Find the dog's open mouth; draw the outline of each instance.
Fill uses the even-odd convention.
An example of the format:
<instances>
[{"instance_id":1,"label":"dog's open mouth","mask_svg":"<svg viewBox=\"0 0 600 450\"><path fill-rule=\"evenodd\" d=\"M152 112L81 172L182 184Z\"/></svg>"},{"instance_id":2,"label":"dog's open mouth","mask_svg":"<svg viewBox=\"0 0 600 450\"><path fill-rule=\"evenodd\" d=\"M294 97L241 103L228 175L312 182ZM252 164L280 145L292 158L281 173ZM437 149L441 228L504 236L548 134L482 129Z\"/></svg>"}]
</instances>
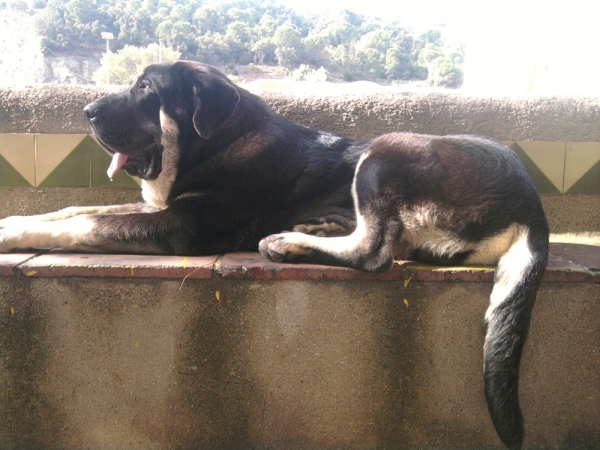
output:
<instances>
[{"instance_id":1,"label":"dog's open mouth","mask_svg":"<svg viewBox=\"0 0 600 450\"><path fill-rule=\"evenodd\" d=\"M108 177L112 180L115 175L126 162L129 157L126 155L116 152L115 151L112 158L111 163L107 171Z\"/></svg>"},{"instance_id":2,"label":"dog's open mouth","mask_svg":"<svg viewBox=\"0 0 600 450\"><path fill-rule=\"evenodd\" d=\"M162 148L158 143L152 142L141 150L133 155L122 153L109 149L113 153L111 162L107 170L108 177L112 180L117 173L122 169L126 171L129 175L138 177L147 180L153 180L157 178L162 169Z\"/></svg>"}]
</instances>

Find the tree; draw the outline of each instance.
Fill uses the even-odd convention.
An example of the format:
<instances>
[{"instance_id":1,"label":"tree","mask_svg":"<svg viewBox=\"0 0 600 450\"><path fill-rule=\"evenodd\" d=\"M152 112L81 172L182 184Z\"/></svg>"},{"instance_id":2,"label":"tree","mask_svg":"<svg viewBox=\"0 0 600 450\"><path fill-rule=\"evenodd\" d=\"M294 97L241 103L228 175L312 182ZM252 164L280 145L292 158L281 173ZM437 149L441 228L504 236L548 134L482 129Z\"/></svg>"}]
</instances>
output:
<instances>
[{"instance_id":1,"label":"tree","mask_svg":"<svg viewBox=\"0 0 600 450\"><path fill-rule=\"evenodd\" d=\"M276 59L275 51L277 47L273 42L272 39L267 37L261 39L254 44L251 49L253 53L254 63L265 64L272 64L277 62Z\"/></svg>"},{"instance_id":2,"label":"tree","mask_svg":"<svg viewBox=\"0 0 600 450\"><path fill-rule=\"evenodd\" d=\"M441 47L433 43L427 43L419 55L418 60L418 66L426 70L427 80L431 85L437 87L439 86L456 88L462 86L463 76L463 72L462 67L464 51L463 46L447 46Z\"/></svg>"},{"instance_id":3,"label":"tree","mask_svg":"<svg viewBox=\"0 0 600 450\"><path fill-rule=\"evenodd\" d=\"M196 26L199 32L202 34L209 32L225 32L225 18L221 16L217 10L211 7L203 6L196 10L193 16L193 22Z\"/></svg>"},{"instance_id":4,"label":"tree","mask_svg":"<svg viewBox=\"0 0 600 450\"><path fill-rule=\"evenodd\" d=\"M304 60L308 63L314 66L326 66L330 65L330 59L327 45L328 40L326 36L322 35L310 35L303 39L303 43L305 51L305 55Z\"/></svg>"},{"instance_id":5,"label":"tree","mask_svg":"<svg viewBox=\"0 0 600 450\"><path fill-rule=\"evenodd\" d=\"M289 25L284 25L277 28L274 33L273 42L276 46L275 53L279 65L286 68L291 69L298 66L303 52L303 46L300 33Z\"/></svg>"},{"instance_id":6,"label":"tree","mask_svg":"<svg viewBox=\"0 0 600 450\"><path fill-rule=\"evenodd\" d=\"M414 77L414 67L409 54L408 54L399 47L395 46L388 49L386 53L385 66L385 71L386 75L389 79L402 80L408 80Z\"/></svg>"},{"instance_id":7,"label":"tree","mask_svg":"<svg viewBox=\"0 0 600 450\"><path fill-rule=\"evenodd\" d=\"M226 31L225 37L228 43L229 49L229 53L231 54L232 62L240 64L247 64L252 61L250 51L251 43L250 45L251 32L249 26L245 23L237 21L229 24Z\"/></svg>"},{"instance_id":8,"label":"tree","mask_svg":"<svg viewBox=\"0 0 600 450\"><path fill-rule=\"evenodd\" d=\"M196 38L197 50L196 57L199 61L210 64L224 64L232 61L232 57L229 45L229 43L223 34L217 32L213 33L209 32Z\"/></svg>"}]
</instances>

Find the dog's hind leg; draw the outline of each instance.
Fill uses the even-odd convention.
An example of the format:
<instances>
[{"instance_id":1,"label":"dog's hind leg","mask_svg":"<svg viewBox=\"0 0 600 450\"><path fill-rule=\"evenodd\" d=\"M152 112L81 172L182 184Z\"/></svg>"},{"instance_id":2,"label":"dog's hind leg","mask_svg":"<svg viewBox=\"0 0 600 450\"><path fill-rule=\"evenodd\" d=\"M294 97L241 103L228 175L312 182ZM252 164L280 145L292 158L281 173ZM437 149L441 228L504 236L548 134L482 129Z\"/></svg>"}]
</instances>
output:
<instances>
[{"instance_id":1,"label":"dog's hind leg","mask_svg":"<svg viewBox=\"0 0 600 450\"><path fill-rule=\"evenodd\" d=\"M382 272L390 269L393 263L394 245L402 232L402 222L393 203L398 200L398 196L389 196L385 189L381 189L378 177L377 164L369 164L367 171L361 170L361 165L369 155L365 154L358 165L352 191L356 213L356 227L352 233L346 236L334 237L323 237L295 232L272 235L265 238L259 243L259 250L263 256L276 261L302 261L347 267L369 272Z\"/></svg>"},{"instance_id":2,"label":"dog's hind leg","mask_svg":"<svg viewBox=\"0 0 600 450\"><path fill-rule=\"evenodd\" d=\"M354 232L348 236L336 237L324 237L295 232L278 234L269 236L260 241L259 250L263 256L275 261L302 261L328 265L343 266L369 272L381 272L389 270L393 262L393 243L385 239L385 227L376 227L366 221L364 217L360 216L357 219L357 226Z\"/></svg>"},{"instance_id":3,"label":"dog's hind leg","mask_svg":"<svg viewBox=\"0 0 600 450\"><path fill-rule=\"evenodd\" d=\"M490 414L494 425L501 440L511 449L521 449L524 436L523 418L519 404L518 395L519 366L523 348L526 339L537 290L542 280L548 256L548 235L547 224L539 224L535 227L520 226L512 245L506 254L500 258L496 272L489 308L486 313L486 334L484 348L484 373L485 393Z\"/></svg>"}]
</instances>

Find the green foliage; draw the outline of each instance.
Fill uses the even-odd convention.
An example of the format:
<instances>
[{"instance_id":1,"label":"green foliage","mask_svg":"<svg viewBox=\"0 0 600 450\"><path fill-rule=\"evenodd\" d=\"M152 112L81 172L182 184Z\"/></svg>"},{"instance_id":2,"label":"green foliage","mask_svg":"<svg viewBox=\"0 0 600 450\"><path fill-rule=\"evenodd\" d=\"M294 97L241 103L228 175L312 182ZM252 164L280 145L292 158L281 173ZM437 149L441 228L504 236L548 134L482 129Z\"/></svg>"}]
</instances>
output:
<instances>
[{"instance_id":1,"label":"green foliage","mask_svg":"<svg viewBox=\"0 0 600 450\"><path fill-rule=\"evenodd\" d=\"M433 85L457 87L462 83L463 47L447 45L440 29L433 29L417 36L398 22L384 24L379 20L343 10L338 16L305 17L274 1L252 0L233 0L223 3L209 3L202 0L27 0L41 8L35 25L42 36L43 52L48 53L57 52L102 51L106 43L100 38L100 32L107 31L116 35L111 44L112 50L118 51L128 46L147 48L160 39L164 45L180 53L182 58L197 60L211 64L232 67L247 63L276 64L292 71L303 65L313 70L322 66L330 74L347 80L370 79L408 80L421 79ZM9 5L23 0L9 0ZM302 73L308 70L303 66Z\"/></svg>"},{"instance_id":2,"label":"green foliage","mask_svg":"<svg viewBox=\"0 0 600 450\"><path fill-rule=\"evenodd\" d=\"M429 84L435 87L446 87L455 88L461 86L463 81L463 74L462 65L464 61L464 48L460 45L443 44L439 38L433 42L427 42L424 46L419 54L417 61L417 65L421 70L422 74L427 74L427 80Z\"/></svg>"},{"instance_id":3,"label":"green foliage","mask_svg":"<svg viewBox=\"0 0 600 450\"><path fill-rule=\"evenodd\" d=\"M106 84L107 70L107 66L109 69L110 84L130 84L141 71L148 65L159 61L159 44L150 44L149 46L141 48L127 45L115 53L103 54L101 61L101 67L93 74L92 79L96 84ZM177 60L181 57L180 53L168 47L162 47L162 61Z\"/></svg>"},{"instance_id":4,"label":"green foliage","mask_svg":"<svg viewBox=\"0 0 600 450\"><path fill-rule=\"evenodd\" d=\"M324 82L328 81L327 80L327 71L322 66L318 69L312 69L309 65L301 64L298 69L294 70L290 75L290 79L294 81Z\"/></svg>"}]
</instances>

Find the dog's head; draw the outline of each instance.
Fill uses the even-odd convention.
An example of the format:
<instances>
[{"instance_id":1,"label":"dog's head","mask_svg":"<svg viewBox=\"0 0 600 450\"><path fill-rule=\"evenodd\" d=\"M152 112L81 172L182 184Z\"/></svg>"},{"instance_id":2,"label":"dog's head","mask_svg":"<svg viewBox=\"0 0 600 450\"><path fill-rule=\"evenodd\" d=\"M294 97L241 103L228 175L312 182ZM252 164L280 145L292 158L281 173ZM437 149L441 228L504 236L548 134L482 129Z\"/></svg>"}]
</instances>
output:
<instances>
[{"instance_id":1,"label":"dog's head","mask_svg":"<svg viewBox=\"0 0 600 450\"><path fill-rule=\"evenodd\" d=\"M128 89L120 93L108 95L88 105L84 109L98 142L114 155L108 174L111 178L122 167L131 175L148 180L156 179L162 170L162 157L163 149L161 141L168 117L177 124L181 149L191 133L198 138L209 140L216 135L233 112L240 101L239 89L222 73L212 67L192 61L178 61L149 65Z\"/></svg>"}]
</instances>

